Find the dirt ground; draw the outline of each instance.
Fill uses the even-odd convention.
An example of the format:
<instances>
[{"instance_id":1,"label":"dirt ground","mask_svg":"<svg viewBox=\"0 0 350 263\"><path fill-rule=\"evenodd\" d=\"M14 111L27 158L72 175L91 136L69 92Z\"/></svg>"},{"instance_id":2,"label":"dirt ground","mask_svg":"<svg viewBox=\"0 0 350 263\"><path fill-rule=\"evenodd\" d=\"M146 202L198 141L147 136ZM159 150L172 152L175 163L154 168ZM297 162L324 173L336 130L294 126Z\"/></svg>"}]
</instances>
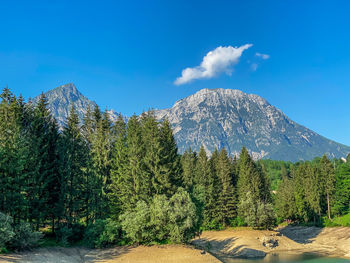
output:
<instances>
[{"instance_id":1,"label":"dirt ground","mask_svg":"<svg viewBox=\"0 0 350 263\"><path fill-rule=\"evenodd\" d=\"M194 263L221 263L216 258L208 253L201 254L201 250L195 249L190 246L172 245L166 245L162 246L153 246L123 247L118 247L107 249L97 249L93 250L81 248L45 248L37 249L33 251L7 255L0 255L0 262L26 262L31 263L35 262L46 263L69 263L92 262L115 263L162 263L166 262L173 263L183 262Z\"/></svg>"},{"instance_id":2,"label":"dirt ground","mask_svg":"<svg viewBox=\"0 0 350 263\"><path fill-rule=\"evenodd\" d=\"M14 254L0 255L0 262L25 262L76 263L80 262L129 263L155 263L166 262L173 263L177 262L206 263L220 263L220 258L235 257L262 257L277 254L288 254L316 253L326 256L335 257L350 258L350 228L341 227L333 228L302 227L294 226L289 226L275 231L258 231L244 228L220 231L211 231L203 232L201 236L192 241L194 247L190 246L175 245L153 246L123 247L119 247L104 249L66 248L42 248L31 251ZM273 248L267 248L261 243L266 237L275 239L278 245ZM201 254L204 249L211 253Z\"/></svg>"},{"instance_id":3,"label":"dirt ground","mask_svg":"<svg viewBox=\"0 0 350 263\"><path fill-rule=\"evenodd\" d=\"M295 226L290 226L274 231L258 231L246 229L238 229L219 231L211 231L205 232L198 238L193 241L196 246L206 249L217 256L224 255L234 256L257 257L264 254L281 253L299 254L304 253L311 253L320 254L326 256L335 257L350 258L350 228L343 227L331 228L303 227ZM270 237L277 240L278 245L274 248L267 248L262 243L263 237Z\"/></svg>"}]
</instances>

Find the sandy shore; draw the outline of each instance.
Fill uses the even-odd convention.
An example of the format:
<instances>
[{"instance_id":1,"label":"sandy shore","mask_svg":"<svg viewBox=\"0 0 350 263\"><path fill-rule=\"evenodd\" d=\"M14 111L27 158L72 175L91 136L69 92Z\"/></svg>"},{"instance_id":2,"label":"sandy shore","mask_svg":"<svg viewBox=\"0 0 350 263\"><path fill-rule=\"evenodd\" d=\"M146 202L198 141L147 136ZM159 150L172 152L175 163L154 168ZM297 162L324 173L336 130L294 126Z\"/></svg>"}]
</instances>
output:
<instances>
[{"instance_id":1,"label":"sandy shore","mask_svg":"<svg viewBox=\"0 0 350 263\"><path fill-rule=\"evenodd\" d=\"M30 252L26 252L4 255L0 255L0 262L26 262L31 263L35 262L46 263L69 263L92 262L117 263L162 263L166 262L173 263L183 262L194 263L220 263L220 261L208 253L202 254L200 250L196 249L191 246L175 245L161 245L163 246L158 246L118 247L106 249L65 248L42 248L34 250Z\"/></svg>"},{"instance_id":2,"label":"sandy shore","mask_svg":"<svg viewBox=\"0 0 350 263\"><path fill-rule=\"evenodd\" d=\"M193 242L197 247L206 249L213 254L236 257L263 257L267 254L290 254L313 253L331 257L350 258L350 228L341 227L333 228L301 227L297 226L290 226L274 231L258 231L247 229L236 229L220 231L208 231L203 233L200 238L194 240ZM278 245L273 248L268 248L264 246L262 240L267 237L272 238L276 240Z\"/></svg>"},{"instance_id":3,"label":"sandy shore","mask_svg":"<svg viewBox=\"0 0 350 263\"><path fill-rule=\"evenodd\" d=\"M4 255L0 255L0 262L40 262L61 263L96 262L117 263L121 262L126 263L155 263L166 262L173 263L177 262L206 263L219 263L221 258L233 258L237 257L256 258L260 258L272 256L275 254L286 255L309 253L314 253L330 257L350 258L350 228L341 227L335 228L295 227L290 226L274 231L258 231L244 228L219 231L207 231L202 234L200 238L197 238L192 241L193 246L175 245L151 246L125 247L117 247L106 249L64 248L42 248L27 252ZM268 248L264 246L262 240L267 237L272 238L277 241L277 246L273 248ZM202 253L203 249L211 253Z\"/></svg>"}]
</instances>

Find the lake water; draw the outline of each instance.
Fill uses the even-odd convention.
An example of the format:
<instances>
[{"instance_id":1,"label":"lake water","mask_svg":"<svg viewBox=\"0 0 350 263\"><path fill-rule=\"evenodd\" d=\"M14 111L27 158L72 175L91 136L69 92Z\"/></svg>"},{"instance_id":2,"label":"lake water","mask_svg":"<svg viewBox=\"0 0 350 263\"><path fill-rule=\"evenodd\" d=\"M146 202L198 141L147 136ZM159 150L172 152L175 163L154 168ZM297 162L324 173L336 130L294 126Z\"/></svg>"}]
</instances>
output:
<instances>
[{"instance_id":1,"label":"lake water","mask_svg":"<svg viewBox=\"0 0 350 263\"><path fill-rule=\"evenodd\" d=\"M219 259L225 263L350 263L350 260L345 259L321 257L314 254L301 254L297 255L289 254L277 254L273 255L268 255L263 259L235 259L227 257L220 257Z\"/></svg>"}]
</instances>

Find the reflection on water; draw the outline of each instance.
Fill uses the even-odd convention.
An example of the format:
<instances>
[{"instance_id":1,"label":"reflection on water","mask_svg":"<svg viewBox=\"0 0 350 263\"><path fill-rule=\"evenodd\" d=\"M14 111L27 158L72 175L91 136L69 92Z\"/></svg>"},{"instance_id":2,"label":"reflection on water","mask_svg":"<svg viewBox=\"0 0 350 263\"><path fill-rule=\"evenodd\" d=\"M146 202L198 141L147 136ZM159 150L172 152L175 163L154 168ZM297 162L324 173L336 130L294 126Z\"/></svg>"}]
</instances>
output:
<instances>
[{"instance_id":1,"label":"reflection on water","mask_svg":"<svg viewBox=\"0 0 350 263\"><path fill-rule=\"evenodd\" d=\"M334 258L330 258L322 257L318 255L314 254L310 254L306 253L302 254L288 254L283 253L279 254L269 254L263 259L241 259L226 257L220 257L219 259L225 263L350 263L350 260L344 259Z\"/></svg>"}]
</instances>

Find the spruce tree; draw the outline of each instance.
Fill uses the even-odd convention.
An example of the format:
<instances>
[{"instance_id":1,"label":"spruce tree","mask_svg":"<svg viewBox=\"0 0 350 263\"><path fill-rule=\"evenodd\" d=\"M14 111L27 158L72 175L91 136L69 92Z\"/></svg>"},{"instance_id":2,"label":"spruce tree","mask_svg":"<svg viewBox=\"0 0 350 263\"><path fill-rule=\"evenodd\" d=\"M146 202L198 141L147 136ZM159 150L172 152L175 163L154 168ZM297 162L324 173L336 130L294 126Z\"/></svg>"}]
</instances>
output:
<instances>
[{"instance_id":1,"label":"spruce tree","mask_svg":"<svg viewBox=\"0 0 350 263\"><path fill-rule=\"evenodd\" d=\"M125 182L125 191L130 194L120 197L122 204L123 209L129 209L134 207L139 200L147 201L151 196L151 189L152 185L149 176L149 171L147 171L144 159L145 153L145 147L144 142L142 138L142 128L137 116L135 114L128 120L126 139L127 148L128 166L124 175L123 181Z\"/></svg>"},{"instance_id":2,"label":"spruce tree","mask_svg":"<svg viewBox=\"0 0 350 263\"><path fill-rule=\"evenodd\" d=\"M54 233L55 227L55 218L58 217L61 212L58 203L61 190L60 185L61 180L59 171L58 154L58 139L59 137L57 124L51 115L48 106L47 98L42 94L33 110L33 118L28 130L28 141L30 160L29 158L28 163L29 201L29 220L36 220L36 228L38 229L40 224L48 218L50 218L52 223L52 230Z\"/></svg>"},{"instance_id":3,"label":"spruce tree","mask_svg":"<svg viewBox=\"0 0 350 263\"><path fill-rule=\"evenodd\" d=\"M335 173L334 168L332 164L325 154L323 156L320 162L320 167L321 179L323 182L324 191L326 196L327 206L327 214L329 219L331 219L331 200L332 200L335 189Z\"/></svg>"},{"instance_id":4,"label":"spruce tree","mask_svg":"<svg viewBox=\"0 0 350 263\"><path fill-rule=\"evenodd\" d=\"M193 185L194 185L195 171L197 159L197 155L195 151L194 153L190 147L189 150L185 150L185 151L181 158L182 174L182 181L184 186L188 191L192 191Z\"/></svg>"},{"instance_id":5,"label":"spruce tree","mask_svg":"<svg viewBox=\"0 0 350 263\"><path fill-rule=\"evenodd\" d=\"M126 138L126 124L122 115L119 114L115 123L114 122L113 131L114 143L112 155L111 172L111 182L109 195L110 209L112 218L117 218L122 209L126 207L127 200L132 196L132 184L133 186L132 178L128 172L129 163L128 162Z\"/></svg>"},{"instance_id":6,"label":"spruce tree","mask_svg":"<svg viewBox=\"0 0 350 263\"><path fill-rule=\"evenodd\" d=\"M64 214L65 222L70 226L77 222L87 214L81 209L84 205L84 197L82 194L84 188L84 184L86 176L85 173L87 165L88 153L89 151L85 140L83 139L80 128L79 119L74 107L72 107L69 114L67 126L63 129L63 135L61 147L61 168L62 178L61 185L62 189L61 194L61 201L64 205Z\"/></svg>"},{"instance_id":7,"label":"spruce tree","mask_svg":"<svg viewBox=\"0 0 350 263\"><path fill-rule=\"evenodd\" d=\"M178 153L178 149L173 133L170 122L166 119L162 121L160 127L160 131L161 153L161 170L160 177L156 180L163 185L163 193L169 197L173 195L178 187L182 184L181 179L181 170L180 157Z\"/></svg>"},{"instance_id":8,"label":"spruce tree","mask_svg":"<svg viewBox=\"0 0 350 263\"><path fill-rule=\"evenodd\" d=\"M237 201L234 183L234 176L232 173L232 169L230 161L226 150L224 148L220 151L216 165L216 169L217 175L221 181L221 187L219 197L219 209L218 218L224 226L228 225L231 220L237 215L236 210L237 205Z\"/></svg>"},{"instance_id":9,"label":"spruce tree","mask_svg":"<svg viewBox=\"0 0 350 263\"><path fill-rule=\"evenodd\" d=\"M160 131L158 127L158 123L154 116L154 112L150 111L143 113L141 117L142 135L142 140L144 145L145 153L143 161L144 161L145 168L144 172L148 174L147 175L151 182L151 195L158 194L162 194L170 190L171 185L170 178L167 178L167 174L162 173L162 150Z\"/></svg>"}]
</instances>

